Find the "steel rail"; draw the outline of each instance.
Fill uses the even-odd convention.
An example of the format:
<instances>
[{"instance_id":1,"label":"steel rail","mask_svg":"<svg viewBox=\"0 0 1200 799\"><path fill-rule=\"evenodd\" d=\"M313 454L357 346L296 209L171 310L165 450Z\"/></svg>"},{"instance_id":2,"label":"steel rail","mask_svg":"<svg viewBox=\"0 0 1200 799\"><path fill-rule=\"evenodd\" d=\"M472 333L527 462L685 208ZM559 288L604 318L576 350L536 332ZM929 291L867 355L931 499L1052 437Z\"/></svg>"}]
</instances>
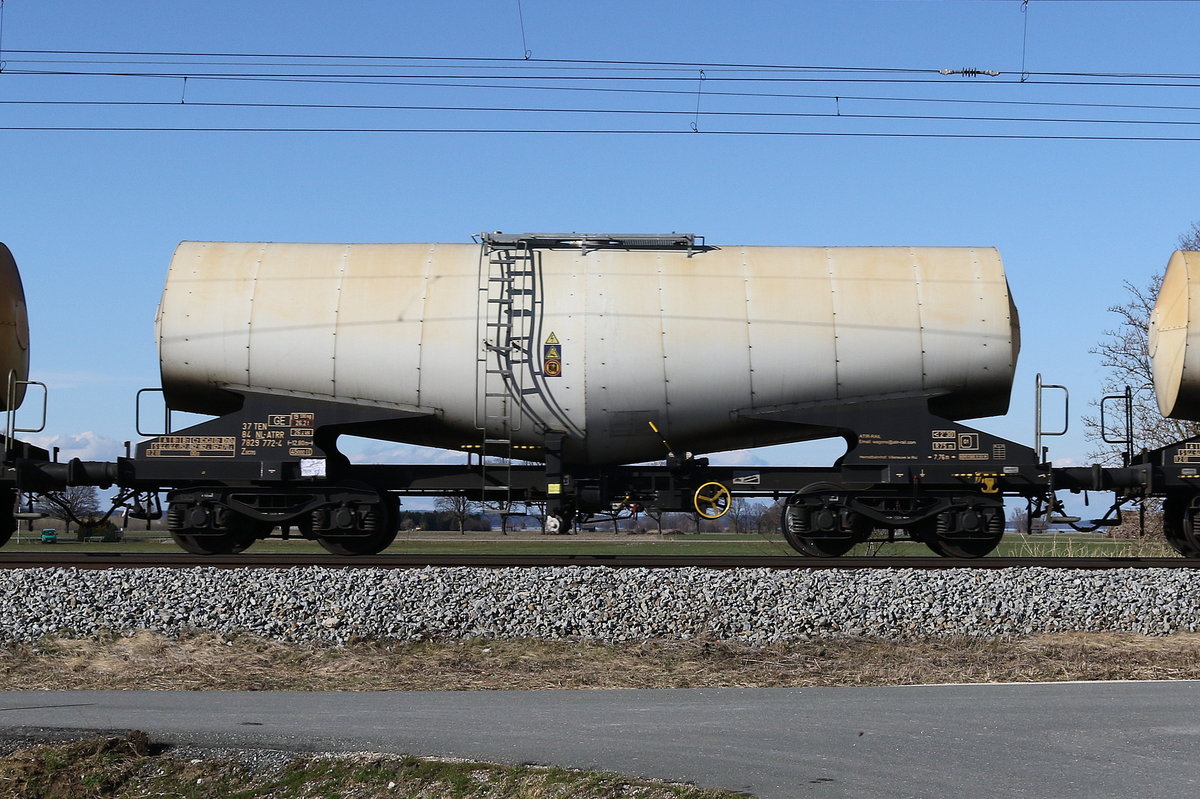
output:
<instances>
[{"instance_id":1,"label":"steel rail","mask_svg":"<svg viewBox=\"0 0 1200 799\"><path fill-rule=\"evenodd\" d=\"M0 555L0 569L56 568L101 569L217 567L229 569L318 567L352 569L407 569L433 567L516 568L575 566L616 568L793 569L799 570L876 569L918 569L929 570L962 569L1043 568L1096 570L1130 568L1200 569L1200 559L1169 557L988 557L972 559L929 557L857 557L819 558L779 555L771 556L576 554L531 555L527 554L391 554L355 557L317 554L253 554L198 556L182 553L66 553L53 555L15 552Z\"/></svg>"}]
</instances>

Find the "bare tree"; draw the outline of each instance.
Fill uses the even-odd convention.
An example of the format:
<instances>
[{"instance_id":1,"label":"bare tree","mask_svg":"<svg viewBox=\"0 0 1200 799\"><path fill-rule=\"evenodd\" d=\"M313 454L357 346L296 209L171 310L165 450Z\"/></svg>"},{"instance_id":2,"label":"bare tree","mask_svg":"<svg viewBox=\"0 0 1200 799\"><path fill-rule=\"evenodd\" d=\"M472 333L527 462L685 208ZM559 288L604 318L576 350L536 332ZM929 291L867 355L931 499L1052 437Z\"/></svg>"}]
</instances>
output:
<instances>
[{"instance_id":1,"label":"bare tree","mask_svg":"<svg viewBox=\"0 0 1200 799\"><path fill-rule=\"evenodd\" d=\"M435 504L436 510L450 515L456 524L459 534L465 534L467 520L480 511L481 503L462 496L443 496L436 499Z\"/></svg>"},{"instance_id":2,"label":"bare tree","mask_svg":"<svg viewBox=\"0 0 1200 799\"><path fill-rule=\"evenodd\" d=\"M100 506L97 488L93 486L69 486L63 490L45 493L35 505L36 510L49 516L62 519L65 523L65 532L69 532L70 523L77 523L82 530L94 526L107 519L99 519Z\"/></svg>"},{"instance_id":3,"label":"bare tree","mask_svg":"<svg viewBox=\"0 0 1200 799\"><path fill-rule=\"evenodd\" d=\"M1178 243L1181 250L1200 251L1200 222L1194 222L1188 232L1180 236Z\"/></svg>"},{"instance_id":4,"label":"bare tree","mask_svg":"<svg viewBox=\"0 0 1200 799\"><path fill-rule=\"evenodd\" d=\"M761 506L760 511L755 521L755 531L761 534L780 533L781 519L786 500L781 499Z\"/></svg>"},{"instance_id":5,"label":"bare tree","mask_svg":"<svg viewBox=\"0 0 1200 799\"><path fill-rule=\"evenodd\" d=\"M546 511L544 503L529 501L523 502L525 515L533 519L538 522L542 534L546 534Z\"/></svg>"},{"instance_id":6,"label":"bare tree","mask_svg":"<svg viewBox=\"0 0 1200 799\"><path fill-rule=\"evenodd\" d=\"M750 533L755 529L756 523L762 512L762 503L749 500L743 497L733 497L729 509L725 516L730 530L736 534Z\"/></svg>"},{"instance_id":7,"label":"bare tree","mask_svg":"<svg viewBox=\"0 0 1200 799\"><path fill-rule=\"evenodd\" d=\"M681 512L669 512L662 515L662 525L666 530L684 533L688 532L689 527L694 527L692 515Z\"/></svg>"}]
</instances>

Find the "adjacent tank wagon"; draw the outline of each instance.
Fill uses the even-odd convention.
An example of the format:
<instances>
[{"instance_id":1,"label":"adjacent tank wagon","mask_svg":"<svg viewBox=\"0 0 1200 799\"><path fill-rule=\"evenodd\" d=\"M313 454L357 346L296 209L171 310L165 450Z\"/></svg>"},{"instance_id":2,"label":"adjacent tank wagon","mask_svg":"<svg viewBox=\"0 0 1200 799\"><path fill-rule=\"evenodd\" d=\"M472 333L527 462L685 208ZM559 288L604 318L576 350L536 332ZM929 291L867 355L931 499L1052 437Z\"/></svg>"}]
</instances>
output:
<instances>
[{"instance_id":1,"label":"adjacent tank wagon","mask_svg":"<svg viewBox=\"0 0 1200 799\"><path fill-rule=\"evenodd\" d=\"M15 411L23 401L29 376L29 323L22 281L14 258L9 248L0 242L0 373L3 377L4 392L0 395L0 410Z\"/></svg>"},{"instance_id":2,"label":"adjacent tank wagon","mask_svg":"<svg viewBox=\"0 0 1200 799\"><path fill-rule=\"evenodd\" d=\"M0 382L0 409L3 413L4 427L0 434L3 456L0 460L0 546L7 542L15 530L17 522L17 500L22 487L24 470L18 467L24 460L44 460L49 453L16 439L17 432L32 432L18 428L16 414L24 402L30 381L29 322L23 285L15 259L7 246L0 242Z\"/></svg>"},{"instance_id":3,"label":"adjacent tank wagon","mask_svg":"<svg viewBox=\"0 0 1200 799\"><path fill-rule=\"evenodd\" d=\"M1192 434L1191 438L1166 444L1128 457L1131 465L1144 471L1147 489L1144 493L1162 497L1163 531L1169 543L1182 554L1200 558L1200 439L1195 436L1200 430L1200 351L1200 251L1176 251L1170 259L1150 318L1148 344L1153 388L1162 416L1179 422L1164 429L1162 438Z\"/></svg>"}]
</instances>

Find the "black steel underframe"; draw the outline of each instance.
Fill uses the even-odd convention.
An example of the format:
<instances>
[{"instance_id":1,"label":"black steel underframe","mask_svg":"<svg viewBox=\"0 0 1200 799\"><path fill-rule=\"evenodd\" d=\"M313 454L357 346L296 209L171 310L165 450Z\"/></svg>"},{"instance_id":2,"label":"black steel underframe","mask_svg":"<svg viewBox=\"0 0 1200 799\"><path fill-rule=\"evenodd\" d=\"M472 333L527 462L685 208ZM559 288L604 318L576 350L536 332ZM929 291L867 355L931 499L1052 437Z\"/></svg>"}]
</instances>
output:
<instances>
[{"instance_id":1,"label":"black steel underframe","mask_svg":"<svg viewBox=\"0 0 1200 799\"><path fill-rule=\"evenodd\" d=\"M0 477L0 483L21 491L45 491L68 485L114 485L143 496L162 492L195 506L208 500L258 522L303 519L324 507L350 508L350 513L387 515L395 497L465 496L491 502L543 503L547 513L568 520L576 516L614 514L622 509L655 512L695 510L694 492L702 485L719 484L730 497L787 499L807 496L807 506L855 513L882 529L933 529L954 528L944 514L1000 506L1004 497L1025 497L1050 513L1058 506L1055 491L1112 492L1117 503L1167 498L1184 554L1200 555L1200 437L1129 457L1126 467L1055 467L1039 462L1035 450L931 413L934 397L910 397L811 405L745 414L761 422L822 428L847 440L848 452L829 467L753 467L710 465L705 458L668 458L664 464L594 466L569 463L562 457L564 434L548 430L542 449L543 463L490 463L485 452L459 465L354 465L336 449L338 435L390 438L398 425L427 422L428 413L248 394L237 411L140 444L135 454L112 463L48 463L40 451L22 452ZM363 535L362 524L348 523L338 534Z\"/></svg>"}]
</instances>

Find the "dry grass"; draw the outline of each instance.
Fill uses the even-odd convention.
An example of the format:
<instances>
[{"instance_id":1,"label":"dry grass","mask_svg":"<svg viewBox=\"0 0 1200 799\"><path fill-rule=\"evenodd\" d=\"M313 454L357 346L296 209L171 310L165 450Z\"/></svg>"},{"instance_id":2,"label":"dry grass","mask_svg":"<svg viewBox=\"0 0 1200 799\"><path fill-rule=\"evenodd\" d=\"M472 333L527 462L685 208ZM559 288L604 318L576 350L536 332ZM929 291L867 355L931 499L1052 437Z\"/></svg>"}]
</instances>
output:
<instances>
[{"instance_id":1,"label":"dry grass","mask_svg":"<svg viewBox=\"0 0 1200 799\"><path fill-rule=\"evenodd\" d=\"M1011 545L1003 552L1005 556L1020 557L1099 557L1122 558L1175 558L1180 556L1163 538L1141 538L1129 536L1111 536L1093 541L1084 540L1068 535L1056 535L1046 534L1037 536L1035 540L1028 536L1010 536L1007 542Z\"/></svg>"},{"instance_id":2,"label":"dry grass","mask_svg":"<svg viewBox=\"0 0 1200 799\"><path fill-rule=\"evenodd\" d=\"M172 639L145 632L108 640L48 639L36 645L13 645L0 652L0 689L376 690L854 686L958 682L1200 678L1200 634L1153 638L1124 634L1061 634L1012 639L937 638L919 641L825 640L759 649L712 641L654 641L621 645L531 640L400 643L355 643L343 647L283 644L254 638L225 639L207 633Z\"/></svg>"}]
</instances>

